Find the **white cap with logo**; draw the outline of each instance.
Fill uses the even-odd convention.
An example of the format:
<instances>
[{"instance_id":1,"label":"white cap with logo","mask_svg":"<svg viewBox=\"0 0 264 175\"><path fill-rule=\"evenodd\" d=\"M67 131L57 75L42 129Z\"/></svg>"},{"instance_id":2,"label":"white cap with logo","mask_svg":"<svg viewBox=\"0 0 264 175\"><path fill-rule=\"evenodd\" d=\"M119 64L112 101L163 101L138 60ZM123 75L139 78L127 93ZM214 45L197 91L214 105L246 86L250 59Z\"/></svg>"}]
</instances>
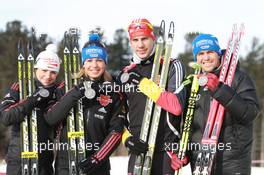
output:
<instances>
[{"instance_id":1,"label":"white cap with logo","mask_svg":"<svg viewBox=\"0 0 264 175\"><path fill-rule=\"evenodd\" d=\"M36 59L36 61L34 67L34 68L38 68L52 71L59 72L60 66L61 61L57 54L57 48L55 44L50 44L48 45L47 45L45 50L39 53L39 54Z\"/></svg>"}]
</instances>

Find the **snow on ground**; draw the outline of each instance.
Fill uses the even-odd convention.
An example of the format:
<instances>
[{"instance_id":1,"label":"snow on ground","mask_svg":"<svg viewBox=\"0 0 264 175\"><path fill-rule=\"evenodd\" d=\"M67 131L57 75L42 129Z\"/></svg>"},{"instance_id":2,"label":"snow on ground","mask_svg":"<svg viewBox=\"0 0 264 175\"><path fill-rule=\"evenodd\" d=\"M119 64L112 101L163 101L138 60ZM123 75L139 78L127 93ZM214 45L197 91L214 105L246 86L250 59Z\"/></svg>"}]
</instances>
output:
<instances>
[{"instance_id":1,"label":"snow on ground","mask_svg":"<svg viewBox=\"0 0 264 175\"><path fill-rule=\"evenodd\" d=\"M5 173L6 165L4 160L0 160L0 175L5 175Z\"/></svg>"},{"instance_id":2,"label":"snow on ground","mask_svg":"<svg viewBox=\"0 0 264 175\"><path fill-rule=\"evenodd\" d=\"M121 157L112 157L110 158L111 164L111 175L126 175L127 173L127 167L128 157L123 157L119 156ZM263 175L264 173L264 167L252 167L252 170L251 175ZM182 173L182 175L191 175L191 172L189 164L188 166L184 167Z\"/></svg>"},{"instance_id":3,"label":"snow on ground","mask_svg":"<svg viewBox=\"0 0 264 175\"><path fill-rule=\"evenodd\" d=\"M127 173L127 167L128 157L124 157L120 156L121 157L112 157L110 158L111 162L111 175L126 175ZM252 171L251 175L263 175L264 173L264 167L252 167ZM5 170L6 166L4 162L5 161L0 161L0 175L5 175ZM185 175L191 175L190 167L188 166L187 166L183 168L183 170L182 174Z\"/></svg>"}]
</instances>

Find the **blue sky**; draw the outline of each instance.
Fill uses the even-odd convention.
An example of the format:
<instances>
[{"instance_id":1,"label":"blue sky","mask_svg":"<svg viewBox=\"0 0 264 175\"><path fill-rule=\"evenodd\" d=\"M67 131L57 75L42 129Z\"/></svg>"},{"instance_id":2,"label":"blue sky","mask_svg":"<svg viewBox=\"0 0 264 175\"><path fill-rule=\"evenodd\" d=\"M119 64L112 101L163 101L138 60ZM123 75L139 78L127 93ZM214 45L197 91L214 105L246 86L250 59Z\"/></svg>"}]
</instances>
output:
<instances>
[{"instance_id":1,"label":"blue sky","mask_svg":"<svg viewBox=\"0 0 264 175\"><path fill-rule=\"evenodd\" d=\"M241 22L245 23L246 29L246 33L241 48L242 54L246 52L253 36L259 37L263 43L264 39L264 25L263 21L264 17L264 4L259 0L198 0L121 0L98 0L94 1L90 0L15 0L1 1L0 12L0 29L4 30L6 22L11 21L16 19L21 21L28 27L35 26L38 34L47 33L57 42L62 38L64 31L71 27L76 27L80 28L82 32L81 39L81 46L85 42L88 31L97 25L102 26L104 30L107 41L111 42L115 30L119 28L126 28L130 21L135 18L144 17L150 20L153 24L158 25L163 18L168 24L172 19L175 23L175 36L173 53L177 54L183 50L184 46L184 41L183 37L185 33L195 31L215 34L218 38L221 46L225 47L233 23L237 22Z\"/></svg>"}]
</instances>

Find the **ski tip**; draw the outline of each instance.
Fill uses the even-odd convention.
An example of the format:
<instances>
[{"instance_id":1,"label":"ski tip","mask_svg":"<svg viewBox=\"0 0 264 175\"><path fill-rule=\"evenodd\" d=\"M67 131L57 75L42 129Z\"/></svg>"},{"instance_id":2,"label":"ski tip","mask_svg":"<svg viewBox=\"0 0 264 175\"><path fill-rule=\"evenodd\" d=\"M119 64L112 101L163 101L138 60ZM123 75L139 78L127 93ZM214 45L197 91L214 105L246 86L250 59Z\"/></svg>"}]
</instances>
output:
<instances>
[{"instance_id":1,"label":"ski tip","mask_svg":"<svg viewBox=\"0 0 264 175\"><path fill-rule=\"evenodd\" d=\"M21 47L22 39L20 38L19 37L18 44L18 51Z\"/></svg>"},{"instance_id":2,"label":"ski tip","mask_svg":"<svg viewBox=\"0 0 264 175\"><path fill-rule=\"evenodd\" d=\"M245 32L245 24L243 23L242 22L240 26L240 30L242 34L243 36Z\"/></svg>"},{"instance_id":3,"label":"ski tip","mask_svg":"<svg viewBox=\"0 0 264 175\"><path fill-rule=\"evenodd\" d=\"M160 25L159 32L159 36L162 36L164 39L165 31L165 20L162 20Z\"/></svg>"},{"instance_id":4,"label":"ski tip","mask_svg":"<svg viewBox=\"0 0 264 175\"><path fill-rule=\"evenodd\" d=\"M193 62L189 62L188 65L190 67L194 69L199 69L200 67L201 66L197 63L192 61Z\"/></svg>"},{"instance_id":5,"label":"ski tip","mask_svg":"<svg viewBox=\"0 0 264 175\"><path fill-rule=\"evenodd\" d=\"M79 31L79 29L75 27L71 27L68 32L70 35L77 35Z\"/></svg>"},{"instance_id":6,"label":"ski tip","mask_svg":"<svg viewBox=\"0 0 264 175\"><path fill-rule=\"evenodd\" d=\"M21 37L20 37L17 44L18 52L19 53L24 53L24 51L23 48L24 50L23 41Z\"/></svg>"}]
</instances>

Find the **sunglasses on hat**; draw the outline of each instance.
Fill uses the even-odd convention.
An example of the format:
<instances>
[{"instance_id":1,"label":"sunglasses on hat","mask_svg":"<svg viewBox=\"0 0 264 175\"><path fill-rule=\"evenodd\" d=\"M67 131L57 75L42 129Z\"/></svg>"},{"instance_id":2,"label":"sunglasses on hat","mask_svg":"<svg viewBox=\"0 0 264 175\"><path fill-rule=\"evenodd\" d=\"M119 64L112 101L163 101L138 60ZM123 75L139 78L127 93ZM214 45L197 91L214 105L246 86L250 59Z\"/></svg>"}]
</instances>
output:
<instances>
[{"instance_id":1,"label":"sunglasses on hat","mask_svg":"<svg viewBox=\"0 0 264 175\"><path fill-rule=\"evenodd\" d=\"M134 29L134 30L137 29L149 29L153 30L153 26L149 23L143 22L139 22L141 23L134 23L130 24L128 28L129 30Z\"/></svg>"}]
</instances>

